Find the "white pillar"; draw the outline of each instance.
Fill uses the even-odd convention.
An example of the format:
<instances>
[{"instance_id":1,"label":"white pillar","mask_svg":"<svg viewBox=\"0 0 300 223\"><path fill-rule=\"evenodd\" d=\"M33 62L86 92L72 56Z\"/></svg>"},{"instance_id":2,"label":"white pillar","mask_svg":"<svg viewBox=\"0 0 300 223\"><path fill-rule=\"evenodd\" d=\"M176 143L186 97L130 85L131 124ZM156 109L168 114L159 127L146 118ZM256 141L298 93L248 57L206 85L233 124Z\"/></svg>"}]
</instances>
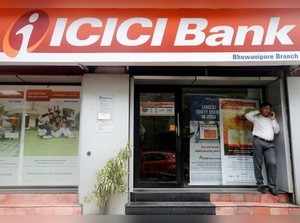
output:
<instances>
[{"instance_id":1,"label":"white pillar","mask_svg":"<svg viewBox=\"0 0 300 223\"><path fill-rule=\"evenodd\" d=\"M91 214L96 213L100 210L93 204L84 203L84 198L94 187L96 170L104 166L107 160L115 156L120 149L128 143L129 135L129 76L126 74L85 74L83 77L81 95L81 106L80 129L80 140L79 144L80 150L80 174L79 193L80 201L83 206L83 214ZM112 117L113 127L111 131L104 133L99 130L99 122L97 119L97 115L99 111L99 96L107 96L112 97ZM125 214L125 205L127 201L127 193L113 198L109 208L109 214Z\"/></svg>"},{"instance_id":2,"label":"white pillar","mask_svg":"<svg viewBox=\"0 0 300 223\"><path fill-rule=\"evenodd\" d=\"M300 136L299 138L300 130L300 77L288 77L287 80L288 88L287 86L288 91L288 95L289 107L290 114L291 144L293 161L294 183L295 187L294 187L296 198L296 203L300 205Z\"/></svg>"}]
</instances>

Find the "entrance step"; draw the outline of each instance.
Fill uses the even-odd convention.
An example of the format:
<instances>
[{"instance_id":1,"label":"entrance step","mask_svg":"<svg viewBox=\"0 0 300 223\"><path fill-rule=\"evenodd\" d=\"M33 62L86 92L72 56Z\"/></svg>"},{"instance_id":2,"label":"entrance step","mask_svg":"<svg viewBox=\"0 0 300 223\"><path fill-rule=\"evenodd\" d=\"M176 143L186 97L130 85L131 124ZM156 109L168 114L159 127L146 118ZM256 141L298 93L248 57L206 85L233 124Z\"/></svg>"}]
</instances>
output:
<instances>
[{"instance_id":1,"label":"entrance step","mask_svg":"<svg viewBox=\"0 0 300 223\"><path fill-rule=\"evenodd\" d=\"M210 194L208 193L200 193L171 191L167 192L166 191L156 192L150 191L148 192L132 192L130 198L132 202L181 202L194 202L192 201L199 202L209 202L210 200Z\"/></svg>"},{"instance_id":2,"label":"entrance step","mask_svg":"<svg viewBox=\"0 0 300 223\"><path fill-rule=\"evenodd\" d=\"M81 206L80 206L77 193L0 193L0 215L81 215Z\"/></svg>"},{"instance_id":3,"label":"entrance step","mask_svg":"<svg viewBox=\"0 0 300 223\"><path fill-rule=\"evenodd\" d=\"M271 193L262 194L253 190L254 191L238 192L202 192L190 191L186 192L174 191L136 191L131 194L131 198L125 209L126 214L131 215L184 215L234 215L243 214L250 215L263 214L268 215L291 214L300 214L300 206L292 204L292 195L287 193L282 193L277 196L273 196Z\"/></svg>"},{"instance_id":4,"label":"entrance step","mask_svg":"<svg viewBox=\"0 0 300 223\"><path fill-rule=\"evenodd\" d=\"M170 191L168 192L164 191L160 192L154 191L145 192L147 191L132 192L130 198L131 202L242 202L275 203L287 203L291 202L291 195L287 193L282 193L277 196L274 196L269 193L263 194L255 191L247 192L214 192L210 193L206 192L189 192Z\"/></svg>"},{"instance_id":5,"label":"entrance step","mask_svg":"<svg viewBox=\"0 0 300 223\"><path fill-rule=\"evenodd\" d=\"M131 202L126 205L125 210L126 215L175 215L173 214L180 215L213 215L215 214L214 205L208 202Z\"/></svg>"},{"instance_id":6,"label":"entrance step","mask_svg":"<svg viewBox=\"0 0 300 223\"><path fill-rule=\"evenodd\" d=\"M243 215L296 215L300 215L300 207L292 204L284 203L272 203L250 202L195 202L131 202L126 205L126 214L129 215Z\"/></svg>"}]
</instances>

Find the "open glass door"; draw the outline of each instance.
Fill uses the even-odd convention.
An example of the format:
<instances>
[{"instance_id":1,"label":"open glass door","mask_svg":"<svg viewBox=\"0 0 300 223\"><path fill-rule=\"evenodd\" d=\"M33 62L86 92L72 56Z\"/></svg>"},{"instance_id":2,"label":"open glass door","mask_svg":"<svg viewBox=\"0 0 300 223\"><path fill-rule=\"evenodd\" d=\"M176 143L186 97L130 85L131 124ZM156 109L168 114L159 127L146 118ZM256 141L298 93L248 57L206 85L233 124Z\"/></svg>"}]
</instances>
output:
<instances>
[{"instance_id":1,"label":"open glass door","mask_svg":"<svg viewBox=\"0 0 300 223\"><path fill-rule=\"evenodd\" d=\"M276 113L276 118L279 123L281 130L279 134L275 139L276 150L277 162L277 184L279 189L283 191L289 192L293 192L293 188L292 177L291 172L292 172L291 168L290 151L289 136L287 122L288 124L287 118L287 114L286 110L287 108L285 98L285 88L283 79L279 79L266 86L266 100L272 104L274 112Z\"/></svg>"},{"instance_id":2,"label":"open glass door","mask_svg":"<svg viewBox=\"0 0 300 223\"><path fill-rule=\"evenodd\" d=\"M135 161L135 166L137 167L135 175L135 182L138 187L170 187L178 185L177 168L177 144L178 134L176 109L176 96L175 92L155 92L139 91L136 96L137 101L136 108L137 110L136 125Z\"/></svg>"}]
</instances>

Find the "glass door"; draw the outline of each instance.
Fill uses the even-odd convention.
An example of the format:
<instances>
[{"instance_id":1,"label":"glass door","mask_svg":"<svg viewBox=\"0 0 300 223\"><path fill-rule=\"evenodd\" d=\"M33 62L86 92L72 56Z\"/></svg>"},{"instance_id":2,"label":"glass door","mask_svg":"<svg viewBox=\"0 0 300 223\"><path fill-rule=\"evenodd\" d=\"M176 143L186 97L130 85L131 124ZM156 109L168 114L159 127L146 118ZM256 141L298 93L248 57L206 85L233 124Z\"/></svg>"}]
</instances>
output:
<instances>
[{"instance_id":1,"label":"glass door","mask_svg":"<svg viewBox=\"0 0 300 223\"><path fill-rule=\"evenodd\" d=\"M134 165L135 187L144 187L148 188L159 187L241 186L250 186L255 184L252 155L253 147L251 143L251 126L243 116L249 109L255 109L262 96L261 88L188 87L180 86L176 87L154 86L144 86L138 85L135 90L135 149Z\"/></svg>"},{"instance_id":2,"label":"glass door","mask_svg":"<svg viewBox=\"0 0 300 223\"><path fill-rule=\"evenodd\" d=\"M178 139L179 133L176 104L176 93L171 91L154 92L140 91L136 93L136 114L135 151L135 182L138 187L165 187L176 186L178 183L178 167L177 163L178 159Z\"/></svg>"}]
</instances>

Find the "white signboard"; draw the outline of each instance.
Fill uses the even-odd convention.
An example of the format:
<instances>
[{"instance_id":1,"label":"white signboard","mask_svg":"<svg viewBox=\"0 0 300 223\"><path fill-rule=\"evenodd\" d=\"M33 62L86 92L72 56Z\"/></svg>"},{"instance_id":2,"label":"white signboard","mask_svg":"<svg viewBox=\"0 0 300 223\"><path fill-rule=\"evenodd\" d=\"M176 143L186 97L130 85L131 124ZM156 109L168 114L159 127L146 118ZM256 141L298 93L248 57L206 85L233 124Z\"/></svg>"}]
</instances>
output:
<instances>
[{"instance_id":1,"label":"white signboard","mask_svg":"<svg viewBox=\"0 0 300 223\"><path fill-rule=\"evenodd\" d=\"M111 133L113 130L113 119L112 115L113 111L113 97L111 96L99 96L99 104L98 121L98 131L104 133Z\"/></svg>"}]
</instances>

